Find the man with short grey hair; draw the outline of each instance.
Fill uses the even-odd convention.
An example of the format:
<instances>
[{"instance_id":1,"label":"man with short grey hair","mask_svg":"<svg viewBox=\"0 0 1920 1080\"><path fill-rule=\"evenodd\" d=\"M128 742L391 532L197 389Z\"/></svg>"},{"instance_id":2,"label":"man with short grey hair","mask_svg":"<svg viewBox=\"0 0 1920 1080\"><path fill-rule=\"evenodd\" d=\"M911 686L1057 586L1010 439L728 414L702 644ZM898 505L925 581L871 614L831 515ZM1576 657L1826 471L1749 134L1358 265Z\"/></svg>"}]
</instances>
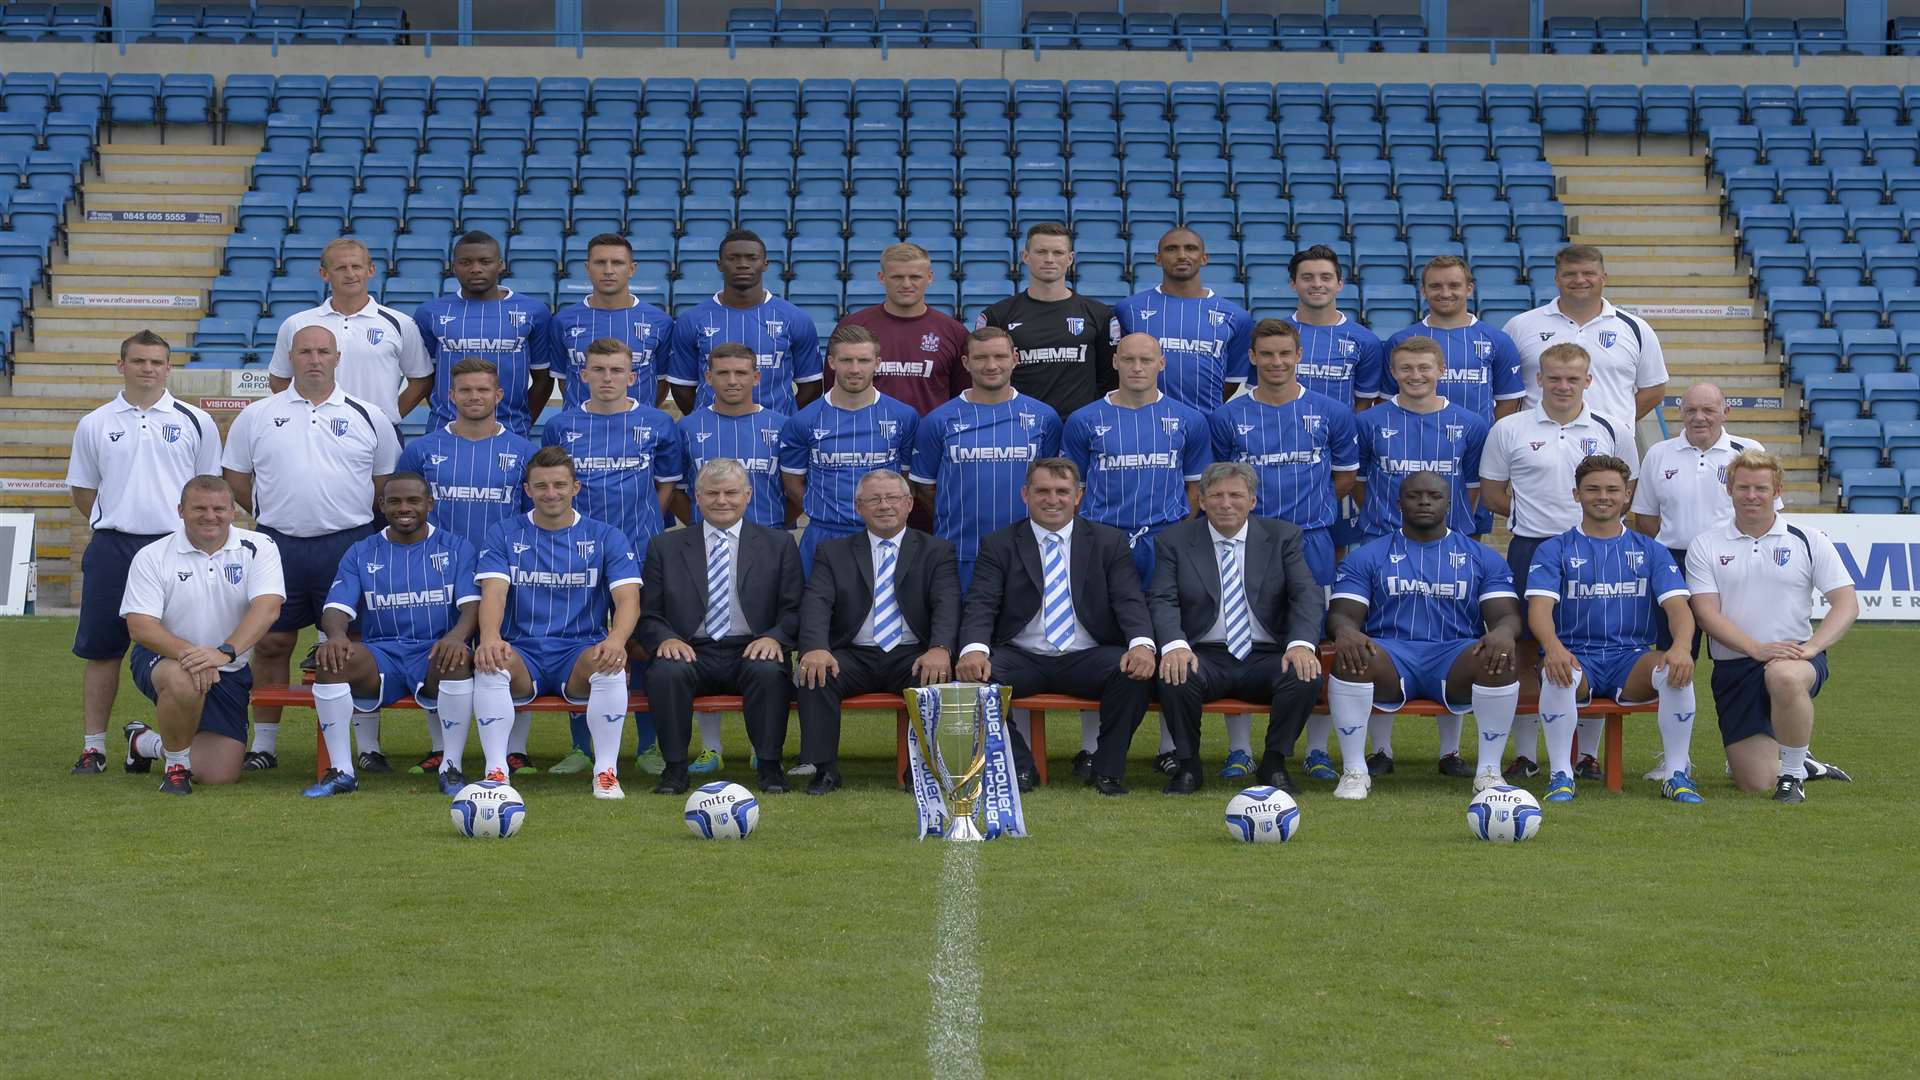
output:
<instances>
[{"instance_id":1,"label":"man with short grey hair","mask_svg":"<svg viewBox=\"0 0 1920 1080\"><path fill-rule=\"evenodd\" d=\"M1160 648L1160 701L1180 761L1164 790L1170 794L1191 794L1202 785L1198 748L1201 707L1206 700L1232 697L1270 704L1264 752L1256 770L1261 782L1291 793L1296 790L1285 764L1318 697L1318 645L1325 608L1324 594L1306 561L1301 530L1290 522L1254 515L1259 480L1251 467L1238 461L1210 464L1201 478L1202 519L1188 520L1163 531L1156 539L1156 571L1148 602Z\"/></svg>"}]
</instances>

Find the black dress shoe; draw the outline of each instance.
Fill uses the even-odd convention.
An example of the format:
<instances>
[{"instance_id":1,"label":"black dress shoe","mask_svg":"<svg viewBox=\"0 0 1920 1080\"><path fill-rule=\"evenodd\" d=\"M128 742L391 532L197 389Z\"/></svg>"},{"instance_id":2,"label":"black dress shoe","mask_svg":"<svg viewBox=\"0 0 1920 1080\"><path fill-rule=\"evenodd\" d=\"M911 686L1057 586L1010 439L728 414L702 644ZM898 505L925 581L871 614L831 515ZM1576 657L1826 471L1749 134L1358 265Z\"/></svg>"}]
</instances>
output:
<instances>
[{"instance_id":1,"label":"black dress shoe","mask_svg":"<svg viewBox=\"0 0 1920 1080\"><path fill-rule=\"evenodd\" d=\"M689 775L686 762L676 763L668 762L658 782L652 791L656 794L665 795L674 795L685 794L689 788Z\"/></svg>"},{"instance_id":2,"label":"black dress shoe","mask_svg":"<svg viewBox=\"0 0 1920 1080\"><path fill-rule=\"evenodd\" d=\"M1032 792L1038 784L1037 773L1034 769L1017 770L1015 775L1019 791L1023 794Z\"/></svg>"},{"instance_id":3,"label":"black dress shoe","mask_svg":"<svg viewBox=\"0 0 1920 1080\"><path fill-rule=\"evenodd\" d=\"M1074 776L1083 780L1090 780L1093 772L1093 756L1091 752L1083 750L1076 753L1072 761L1072 771Z\"/></svg>"},{"instance_id":4,"label":"black dress shoe","mask_svg":"<svg viewBox=\"0 0 1920 1080\"><path fill-rule=\"evenodd\" d=\"M758 769L760 791L766 794L784 794L790 791L783 771L777 763L770 765L764 761Z\"/></svg>"},{"instance_id":5,"label":"black dress shoe","mask_svg":"<svg viewBox=\"0 0 1920 1080\"><path fill-rule=\"evenodd\" d=\"M1181 768L1173 774L1163 788L1163 794L1172 795L1188 795L1196 792L1203 786L1200 772L1189 762L1183 764Z\"/></svg>"},{"instance_id":6,"label":"black dress shoe","mask_svg":"<svg viewBox=\"0 0 1920 1080\"><path fill-rule=\"evenodd\" d=\"M842 778L836 766L829 764L819 765L815 775L805 789L807 795L828 795L842 786Z\"/></svg>"},{"instance_id":7,"label":"black dress shoe","mask_svg":"<svg viewBox=\"0 0 1920 1080\"><path fill-rule=\"evenodd\" d=\"M1275 755L1267 755L1262 758L1257 773L1260 782L1290 795L1298 795L1298 789L1288 771L1285 762L1285 758Z\"/></svg>"},{"instance_id":8,"label":"black dress shoe","mask_svg":"<svg viewBox=\"0 0 1920 1080\"><path fill-rule=\"evenodd\" d=\"M1095 791L1104 796L1119 796L1127 794L1128 790L1121 781L1116 778L1095 774L1090 784Z\"/></svg>"}]
</instances>

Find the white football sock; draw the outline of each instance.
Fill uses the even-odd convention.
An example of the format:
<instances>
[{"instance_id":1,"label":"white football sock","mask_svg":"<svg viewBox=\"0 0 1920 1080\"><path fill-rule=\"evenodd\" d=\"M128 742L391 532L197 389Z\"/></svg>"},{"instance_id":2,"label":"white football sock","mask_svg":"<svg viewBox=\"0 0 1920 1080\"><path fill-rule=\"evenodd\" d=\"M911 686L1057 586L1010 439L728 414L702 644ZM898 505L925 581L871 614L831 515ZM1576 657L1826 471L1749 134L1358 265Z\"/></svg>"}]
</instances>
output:
<instances>
[{"instance_id":1,"label":"white football sock","mask_svg":"<svg viewBox=\"0 0 1920 1080\"><path fill-rule=\"evenodd\" d=\"M474 684L472 679L441 681L438 688L438 715L433 726L441 734L440 744L444 755L441 770L462 771L462 759L474 712Z\"/></svg>"},{"instance_id":2,"label":"white football sock","mask_svg":"<svg viewBox=\"0 0 1920 1080\"><path fill-rule=\"evenodd\" d=\"M1809 746L1791 747L1782 745L1779 750L1780 766L1780 775L1804 780L1806 776L1805 764L1809 750Z\"/></svg>"},{"instance_id":3,"label":"white football sock","mask_svg":"<svg viewBox=\"0 0 1920 1080\"><path fill-rule=\"evenodd\" d=\"M279 724L254 721L250 752L276 753Z\"/></svg>"},{"instance_id":4,"label":"white football sock","mask_svg":"<svg viewBox=\"0 0 1920 1080\"><path fill-rule=\"evenodd\" d=\"M1666 667L1655 670L1653 682L1659 697L1658 723L1663 744L1664 770L1670 775L1675 772L1691 772L1690 745L1696 711L1696 697L1692 682L1683 687L1674 688L1668 683Z\"/></svg>"},{"instance_id":5,"label":"white football sock","mask_svg":"<svg viewBox=\"0 0 1920 1080\"><path fill-rule=\"evenodd\" d=\"M164 767L170 767L178 765L191 768L190 756L191 746L177 751L163 750L162 755L164 759Z\"/></svg>"},{"instance_id":6,"label":"white football sock","mask_svg":"<svg viewBox=\"0 0 1920 1080\"><path fill-rule=\"evenodd\" d=\"M83 749L100 752L104 754L107 736L105 732L96 734L88 734L83 736Z\"/></svg>"},{"instance_id":7,"label":"white football sock","mask_svg":"<svg viewBox=\"0 0 1920 1080\"><path fill-rule=\"evenodd\" d=\"M1082 751L1090 754L1096 752L1098 748L1099 730L1098 712L1084 712L1080 713L1082 741Z\"/></svg>"},{"instance_id":8,"label":"white football sock","mask_svg":"<svg viewBox=\"0 0 1920 1080\"><path fill-rule=\"evenodd\" d=\"M722 726L723 714L708 712L696 713L703 748L722 754Z\"/></svg>"},{"instance_id":9,"label":"white football sock","mask_svg":"<svg viewBox=\"0 0 1920 1080\"><path fill-rule=\"evenodd\" d=\"M1228 740L1230 752L1237 751L1252 756L1251 737L1252 718L1250 714L1228 714L1224 718L1224 725Z\"/></svg>"},{"instance_id":10,"label":"white football sock","mask_svg":"<svg viewBox=\"0 0 1920 1080\"><path fill-rule=\"evenodd\" d=\"M1459 754L1463 729L1463 717L1457 714L1447 713L1436 718L1439 746L1439 756L1444 757L1450 754Z\"/></svg>"},{"instance_id":11,"label":"white football sock","mask_svg":"<svg viewBox=\"0 0 1920 1080\"><path fill-rule=\"evenodd\" d=\"M363 753L382 753L379 736L381 716L378 712L356 714L353 718L352 725L355 742Z\"/></svg>"},{"instance_id":12,"label":"white football sock","mask_svg":"<svg viewBox=\"0 0 1920 1080\"><path fill-rule=\"evenodd\" d=\"M1538 742L1539 716L1537 712L1516 715L1507 743L1508 747L1516 757L1525 757L1531 761L1538 762Z\"/></svg>"},{"instance_id":13,"label":"white football sock","mask_svg":"<svg viewBox=\"0 0 1920 1080\"><path fill-rule=\"evenodd\" d=\"M1374 687L1371 682L1354 683L1329 675L1328 685L1329 704L1334 728L1337 734L1341 753L1341 768L1347 772L1366 773L1365 753L1370 714L1374 699Z\"/></svg>"},{"instance_id":14,"label":"white football sock","mask_svg":"<svg viewBox=\"0 0 1920 1080\"><path fill-rule=\"evenodd\" d=\"M356 769L352 749L354 718L350 685L346 683L316 683L313 687L314 702L322 739L333 768L348 776L356 776Z\"/></svg>"},{"instance_id":15,"label":"white football sock","mask_svg":"<svg viewBox=\"0 0 1920 1080\"><path fill-rule=\"evenodd\" d=\"M1573 769L1572 757L1577 721L1575 686L1560 687L1548 679L1543 679L1540 691L1541 723L1544 730L1550 773L1564 773L1571 777Z\"/></svg>"},{"instance_id":16,"label":"white football sock","mask_svg":"<svg viewBox=\"0 0 1920 1080\"><path fill-rule=\"evenodd\" d=\"M1166 754L1173 752L1176 747L1163 715L1159 721L1160 744L1157 753Z\"/></svg>"},{"instance_id":17,"label":"white football sock","mask_svg":"<svg viewBox=\"0 0 1920 1080\"><path fill-rule=\"evenodd\" d=\"M516 711L510 726L507 752L526 755L533 713L526 711Z\"/></svg>"},{"instance_id":18,"label":"white football sock","mask_svg":"<svg viewBox=\"0 0 1920 1080\"><path fill-rule=\"evenodd\" d=\"M1374 714L1369 721L1369 731L1372 752L1385 753L1390 759L1393 755L1391 738L1394 724L1394 716L1390 714Z\"/></svg>"},{"instance_id":19,"label":"white football sock","mask_svg":"<svg viewBox=\"0 0 1920 1080\"><path fill-rule=\"evenodd\" d=\"M1310 714L1305 729L1306 751L1310 753L1316 751L1327 752L1333 725L1333 719L1330 713L1316 713Z\"/></svg>"},{"instance_id":20,"label":"white football sock","mask_svg":"<svg viewBox=\"0 0 1920 1080\"><path fill-rule=\"evenodd\" d=\"M508 742L514 723L514 710L509 674L504 671L476 673L473 678L473 705L479 740L483 754L485 772L507 771Z\"/></svg>"},{"instance_id":21,"label":"white football sock","mask_svg":"<svg viewBox=\"0 0 1920 1080\"><path fill-rule=\"evenodd\" d=\"M163 742L157 732L149 730L137 736L134 741L135 752L147 758L158 758L163 757L165 752Z\"/></svg>"},{"instance_id":22,"label":"white football sock","mask_svg":"<svg viewBox=\"0 0 1920 1080\"><path fill-rule=\"evenodd\" d=\"M1602 732L1604 728L1604 718L1592 716L1580 718L1577 725L1577 738L1579 753L1583 756L1598 757Z\"/></svg>"},{"instance_id":23,"label":"white football sock","mask_svg":"<svg viewBox=\"0 0 1920 1080\"><path fill-rule=\"evenodd\" d=\"M437 717L432 715L435 710L429 710L428 722L429 744L430 752L444 752L444 739L443 728Z\"/></svg>"},{"instance_id":24,"label":"white football sock","mask_svg":"<svg viewBox=\"0 0 1920 1080\"><path fill-rule=\"evenodd\" d=\"M1499 772L1507 739L1513 725L1519 690L1518 683L1500 687L1490 687L1475 683L1472 688L1471 699L1479 733L1477 772Z\"/></svg>"},{"instance_id":25,"label":"white football sock","mask_svg":"<svg viewBox=\"0 0 1920 1080\"><path fill-rule=\"evenodd\" d=\"M628 693L626 671L596 673L590 676L587 716L595 761L594 773L617 771L621 740L627 716Z\"/></svg>"}]
</instances>

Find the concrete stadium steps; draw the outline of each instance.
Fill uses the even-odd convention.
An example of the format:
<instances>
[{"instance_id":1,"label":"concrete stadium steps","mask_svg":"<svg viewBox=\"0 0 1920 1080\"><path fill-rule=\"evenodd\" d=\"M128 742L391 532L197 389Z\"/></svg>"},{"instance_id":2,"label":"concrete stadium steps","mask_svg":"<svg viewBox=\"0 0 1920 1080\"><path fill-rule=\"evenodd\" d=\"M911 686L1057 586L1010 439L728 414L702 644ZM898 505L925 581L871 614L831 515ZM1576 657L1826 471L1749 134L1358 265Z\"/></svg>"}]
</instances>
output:
<instances>
[{"instance_id":1,"label":"concrete stadium steps","mask_svg":"<svg viewBox=\"0 0 1920 1080\"><path fill-rule=\"evenodd\" d=\"M253 161L260 149L259 140L231 141L226 145L199 145L170 139L166 144L136 144L123 137L130 129L115 129L113 140L99 145L100 176L115 184L153 183L158 184L240 184L243 190L248 182Z\"/></svg>"}]
</instances>

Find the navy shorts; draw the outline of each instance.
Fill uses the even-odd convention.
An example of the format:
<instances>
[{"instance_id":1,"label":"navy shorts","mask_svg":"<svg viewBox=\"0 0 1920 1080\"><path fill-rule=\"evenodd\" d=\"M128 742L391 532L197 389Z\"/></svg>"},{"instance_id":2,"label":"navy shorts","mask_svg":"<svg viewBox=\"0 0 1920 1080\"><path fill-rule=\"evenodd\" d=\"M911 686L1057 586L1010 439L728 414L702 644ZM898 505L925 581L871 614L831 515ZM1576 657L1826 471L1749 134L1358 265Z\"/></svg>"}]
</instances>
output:
<instances>
[{"instance_id":1,"label":"navy shorts","mask_svg":"<svg viewBox=\"0 0 1920 1080\"><path fill-rule=\"evenodd\" d=\"M1589 694L1579 704L1587 706L1595 696L1612 698L1620 705L1641 705L1649 702L1633 700L1624 696L1624 687L1633 668L1640 658L1650 650L1646 647L1636 646L1628 648L1603 651L1589 651L1575 654L1589 688Z\"/></svg>"},{"instance_id":2,"label":"navy shorts","mask_svg":"<svg viewBox=\"0 0 1920 1080\"><path fill-rule=\"evenodd\" d=\"M1773 736L1770 696L1764 681L1765 664L1746 656L1727 660L1714 660L1711 687L1724 746L1758 735ZM1810 661L1817 674L1809 696L1817 697L1830 673L1826 653L1822 652Z\"/></svg>"},{"instance_id":3,"label":"navy shorts","mask_svg":"<svg viewBox=\"0 0 1920 1080\"><path fill-rule=\"evenodd\" d=\"M221 671L219 680L209 689L204 701L198 731L217 734L241 742L245 742L248 731L248 705L253 682L250 667L243 666L236 671ZM129 663L134 684L149 700L157 702L157 693L152 682L152 672L163 657L137 644L131 648Z\"/></svg>"},{"instance_id":4,"label":"navy shorts","mask_svg":"<svg viewBox=\"0 0 1920 1080\"><path fill-rule=\"evenodd\" d=\"M581 655L598 643L599 639L587 640L551 638L539 638L510 642L525 663L532 681L532 693L524 698L516 698L515 705L523 707L539 696L560 696L573 706L585 706L585 699L577 699L565 693L565 687Z\"/></svg>"},{"instance_id":5,"label":"navy shorts","mask_svg":"<svg viewBox=\"0 0 1920 1080\"><path fill-rule=\"evenodd\" d=\"M279 617L270 629L274 631L294 631L317 624L333 580L346 551L355 543L385 526L377 519L362 526L316 537L293 537L263 526L260 530L276 543L280 553L287 595Z\"/></svg>"},{"instance_id":6,"label":"navy shorts","mask_svg":"<svg viewBox=\"0 0 1920 1080\"><path fill-rule=\"evenodd\" d=\"M1400 676L1403 696L1400 702L1389 704L1376 703L1375 708L1382 712L1395 712L1409 700L1424 699L1442 703L1451 713L1461 715L1471 711L1471 703L1455 703L1446 698L1447 677L1458 658L1477 643L1478 639L1454 641L1413 641L1373 637L1373 643L1388 654Z\"/></svg>"},{"instance_id":7,"label":"navy shorts","mask_svg":"<svg viewBox=\"0 0 1920 1080\"><path fill-rule=\"evenodd\" d=\"M1127 536L1131 555L1143 589L1150 588L1157 560L1155 543L1157 534L1181 522L1165 522L1160 524L1135 527L1119 526Z\"/></svg>"},{"instance_id":8,"label":"navy shorts","mask_svg":"<svg viewBox=\"0 0 1920 1080\"><path fill-rule=\"evenodd\" d=\"M373 698L364 698L356 694L353 699L355 711L370 714L393 704L404 696L412 695L422 708L431 709L436 706L435 700L425 695L430 652L437 642L389 641L377 642L361 641L362 645L372 654L379 672L380 687Z\"/></svg>"},{"instance_id":9,"label":"navy shorts","mask_svg":"<svg viewBox=\"0 0 1920 1080\"><path fill-rule=\"evenodd\" d=\"M77 657L89 660L117 659L126 654L130 641L125 621L120 614L130 563L139 550L169 534L147 535L102 530L95 532L84 551L82 562L82 593L78 626L72 650Z\"/></svg>"},{"instance_id":10,"label":"navy shorts","mask_svg":"<svg viewBox=\"0 0 1920 1080\"><path fill-rule=\"evenodd\" d=\"M1528 603L1526 592L1528 572L1533 554L1548 538L1525 537L1515 534L1510 539L1506 557L1514 582L1515 592L1520 598L1523 620L1523 635L1531 636L1524 628L1524 616Z\"/></svg>"},{"instance_id":11,"label":"navy shorts","mask_svg":"<svg viewBox=\"0 0 1920 1080\"><path fill-rule=\"evenodd\" d=\"M1302 544L1304 557L1313 575L1315 582L1322 586L1332 586L1336 575L1336 564L1333 539L1328 528L1302 530Z\"/></svg>"}]
</instances>

